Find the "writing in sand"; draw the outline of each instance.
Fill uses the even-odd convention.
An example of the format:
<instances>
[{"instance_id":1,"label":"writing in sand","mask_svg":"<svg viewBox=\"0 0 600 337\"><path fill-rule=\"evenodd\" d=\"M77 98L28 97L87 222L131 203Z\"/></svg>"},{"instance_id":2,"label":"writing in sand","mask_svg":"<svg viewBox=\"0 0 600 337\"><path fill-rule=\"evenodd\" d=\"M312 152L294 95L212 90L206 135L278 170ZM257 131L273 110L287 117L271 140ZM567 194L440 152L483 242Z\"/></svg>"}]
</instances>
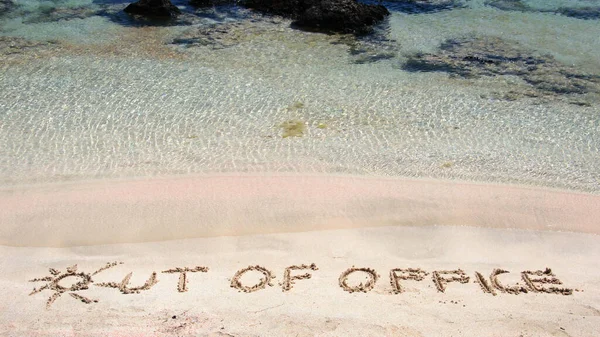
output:
<instances>
[{"instance_id":1,"label":"writing in sand","mask_svg":"<svg viewBox=\"0 0 600 337\"><path fill-rule=\"evenodd\" d=\"M138 294L143 291L149 290L158 283L157 271L152 272L144 284L139 286L131 286L130 282L133 272L126 274L123 279L118 282L94 283L93 279L97 274L123 263L119 262L111 262L92 272L79 271L76 264L61 271L53 268L49 268L50 276L33 279L29 282L47 282L43 285L34 289L29 295L34 295L46 290L52 292L46 303L46 307L50 308L54 302L64 294L68 294L73 298L86 304L98 302L99 301L77 293L87 290L92 284L99 287L113 288L123 294ZM500 276L510 272L503 269L494 269L488 277L478 271L474 272L473 282L479 284L480 290L487 294L496 296L498 292L507 294L534 293L544 293L568 295L573 295L573 289L557 287L562 284L549 267L544 270L522 271L520 276L524 284L507 285L501 282ZM468 283L472 280L463 269L426 271L420 268L396 268L389 271L390 294L401 294L405 290L403 284L408 281L423 281L431 274L431 280L439 292L444 293L451 283ZM270 286L274 286L275 273L259 264L241 269L234 273L230 281L230 287L238 291L248 293L255 292ZM360 292L366 293L372 290L381 277L373 268L359 268L353 266L340 273L338 280L339 286L348 293ZM284 292L291 291L296 281L310 279L313 272L318 271L316 264L293 265L284 269L282 280L279 284ZM177 291L184 292L188 291L189 275L193 273L208 273L210 268L201 266L179 267L163 270L162 274L178 274ZM250 272L258 275L257 282L242 282L242 277ZM356 281L360 275L364 281ZM60 285L69 282L70 286Z\"/></svg>"}]
</instances>

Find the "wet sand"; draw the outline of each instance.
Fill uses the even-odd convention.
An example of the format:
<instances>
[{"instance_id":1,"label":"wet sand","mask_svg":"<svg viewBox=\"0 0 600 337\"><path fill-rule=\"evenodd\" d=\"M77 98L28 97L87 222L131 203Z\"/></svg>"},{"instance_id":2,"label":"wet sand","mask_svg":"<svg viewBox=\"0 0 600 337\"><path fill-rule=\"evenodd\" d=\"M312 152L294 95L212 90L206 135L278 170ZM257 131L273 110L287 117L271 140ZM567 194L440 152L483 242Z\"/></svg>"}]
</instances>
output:
<instances>
[{"instance_id":1,"label":"wet sand","mask_svg":"<svg viewBox=\"0 0 600 337\"><path fill-rule=\"evenodd\" d=\"M597 234L600 230L600 196L566 191L514 186L411 179L379 178L365 178L348 176L288 175L221 175L217 176L197 176L131 181L112 181L34 186L0 190L0 223L0 244L11 246L42 246L55 247L157 241L203 237L311 231L316 230L394 225L449 225L581 232Z\"/></svg>"}]
</instances>

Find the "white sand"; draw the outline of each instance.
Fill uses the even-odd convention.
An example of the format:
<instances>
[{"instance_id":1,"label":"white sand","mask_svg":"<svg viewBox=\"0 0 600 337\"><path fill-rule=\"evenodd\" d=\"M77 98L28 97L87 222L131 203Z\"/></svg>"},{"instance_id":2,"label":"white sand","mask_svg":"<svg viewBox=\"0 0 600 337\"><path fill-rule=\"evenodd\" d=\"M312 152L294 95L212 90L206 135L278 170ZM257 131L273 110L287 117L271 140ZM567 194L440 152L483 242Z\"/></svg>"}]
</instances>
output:
<instances>
[{"instance_id":1,"label":"white sand","mask_svg":"<svg viewBox=\"0 0 600 337\"><path fill-rule=\"evenodd\" d=\"M3 190L0 195L1 213L0 335L15 336L336 336L596 336L600 320L600 238L598 234L599 196L560 191L504 186L411 180L305 176L219 176L140 181L60 185ZM494 267L511 271L498 277L504 285L524 284L519 272L550 267L564 287L576 290L570 295L535 293L512 295L497 290L498 295L485 294L475 280L476 270L488 278ZM34 278L50 276L49 267L64 273L67 267L78 263L78 271L89 274L111 261L125 262L93 276L89 289L75 292L98 303L85 304L64 292L46 309L46 301L55 291L48 289L28 296L34 286L41 287L49 281L27 282ZM251 293L243 293L229 287L230 280L240 268L260 264L276 274L274 286ZM337 284L340 273L352 266L373 268L382 276L368 293L347 293ZM430 273L421 281L401 281L407 291L391 295L390 268L421 268ZM291 290L283 293L279 284L287 266L312 263L318 266L311 279L298 280ZM437 291L432 278L432 271L462 268L470 278L469 284L449 283L444 294ZM138 294L121 294L118 289L95 286L103 282L119 282L132 271L130 287L141 286L155 270L159 283ZM188 273L188 292L177 292L178 275L160 273L167 268L209 266L208 273ZM57 283L67 288L83 279L72 275ZM348 280L353 286L362 281L359 272ZM256 281L251 271L242 281L249 285ZM214 237L228 234L246 234L238 236Z\"/></svg>"}]
</instances>

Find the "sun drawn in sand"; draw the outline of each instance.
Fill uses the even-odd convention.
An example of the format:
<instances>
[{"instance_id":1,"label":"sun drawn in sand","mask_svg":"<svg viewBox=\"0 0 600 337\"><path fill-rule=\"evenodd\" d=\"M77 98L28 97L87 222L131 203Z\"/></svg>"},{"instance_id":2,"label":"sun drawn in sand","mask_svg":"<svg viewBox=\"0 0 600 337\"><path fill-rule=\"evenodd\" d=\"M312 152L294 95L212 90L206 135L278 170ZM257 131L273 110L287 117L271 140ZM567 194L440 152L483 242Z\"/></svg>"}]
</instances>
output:
<instances>
[{"instance_id":1,"label":"sun drawn in sand","mask_svg":"<svg viewBox=\"0 0 600 337\"><path fill-rule=\"evenodd\" d=\"M78 272L76 265L66 268L66 271L61 273L59 270L52 268L49 269L51 276L33 279L28 282L48 282L48 283L38 288L34 288L32 292L28 295L33 295L47 289L55 292L47 299L46 307L49 308L54 302L58 298L65 293L68 293L70 296L87 304L98 302L98 300L89 298L75 293L75 292L89 289L90 284L93 283L92 276L93 276L103 271L122 263L123 262L111 262L92 273ZM69 287L61 285L60 282L68 278L80 279Z\"/></svg>"}]
</instances>

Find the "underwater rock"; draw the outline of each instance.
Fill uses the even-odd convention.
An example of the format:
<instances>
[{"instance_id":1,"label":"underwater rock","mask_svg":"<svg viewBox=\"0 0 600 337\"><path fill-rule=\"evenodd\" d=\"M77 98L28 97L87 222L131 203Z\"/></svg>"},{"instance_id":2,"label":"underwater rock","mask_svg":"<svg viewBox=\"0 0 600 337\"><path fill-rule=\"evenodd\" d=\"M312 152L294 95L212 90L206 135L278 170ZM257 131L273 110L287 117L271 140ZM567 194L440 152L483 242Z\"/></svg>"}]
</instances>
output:
<instances>
[{"instance_id":1,"label":"underwater rock","mask_svg":"<svg viewBox=\"0 0 600 337\"><path fill-rule=\"evenodd\" d=\"M235 0L189 0L189 3L193 6L201 8L206 7L218 6L223 5L230 5L235 4L238 2Z\"/></svg>"},{"instance_id":2,"label":"underwater rock","mask_svg":"<svg viewBox=\"0 0 600 337\"><path fill-rule=\"evenodd\" d=\"M558 62L551 56L534 56L532 52L514 43L509 43L499 38L490 37L486 38L473 38L450 40L443 42L438 53L419 53L412 55L404 65L402 69L413 72L428 72L439 71L462 77L474 77L508 75L517 76L530 85L541 95L558 95L596 93L600 93L600 76L583 73L572 67L564 65Z\"/></svg>"},{"instance_id":3,"label":"underwater rock","mask_svg":"<svg viewBox=\"0 0 600 337\"><path fill-rule=\"evenodd\" d=\"M222 49L234 46L242 42L244 30L239 30L241 24L237 22L233 23L226 23L217 25L217 24L206 27L196 27L188 30L178 37L172 40L171 44L186 47L185 48L206 46L212 49Z\"/></svg>"},{"instance_id":4,"label":"underwater rock","mask_svg":"<svg viewBox=\"0 0 600 337\"><path fill-rule=\"evenodd\" d=\"M11 1L13 0L0 0L0 16L6 13L14 7L16 5Z\"/></svg>"},{"instance_id":5,"label":"underwater rock","mask_svg":"<svg viewBox=\"0 0 600 337\"><path fill-rule=\"evenodd\" d=\"M392 59L396 57L400 46L396 40L389 37L389 31L380 27L376 27L371 34L358 36L354 35L339 35L337 40L331 43L338 45L347 45L350 56L350 61L355 64L363 64L374 63L380 61Z\"/></svg>"},{"instance_id":6,"label":"underwater rock","mask_svg":"<svg viewBox=\"0 0 600 337\"><path fill-rule=\"evenodd\" d=\"M307 29L312 29L331 32L352 33L362 33L370 31L371 26L383 20L390 13L383 5L371 5L357 2L356 0L248 0L245 5L250 8L263 13L271 14L293 19L296 26Z\"/></svg>"},{"instance_id":7,"label":"underwater rock","mask_svg":"<svg viewBox=\"0 0 600 337\"><path fill-rule=\"evenodd\" d=\"M213 6L213 1L211 0L189 0L190 4L196 7L209 7Z\"/></svg>"},{"instance_id":8,"label":"underwater rock","mask_svg":"<svg viewBox=\"0 0 600 337\"><path fill-rule=\"evenodd\" d=\"M579 19L590 20L596 20L600 19L600 7L593 7L589 6L583 7L561 7L555 10L547 9L537 9L526 4L521 0L487 0L484 4L501 10L508 11L534 12L545 13L552 13L566 16Z\"/></svg>"},{"instance_id":9,"label":"underwater rock","mask_svg":"<svg viewBox=\"0 0 600 337\"><path fill-rule=\"evenodd\" d=\"M227 48L237 45L254 37L270 33L283 27L278 21L262 17L258 15L255 17L249 17L248 20L238 21L231 21L217 24L196 26L186 30L180 35L172 40L171 44L187 48L196 47L207 47L215 50Z\"/></svg>"},{"instance_id":10,"label":"underwater rock","mask_svg":"<svg viewBox=\"0 0 600 337\"><path fill-rule=\"evenodd\" d=\"M310 5L303 0L247 0L244 4L245 7L264 13L269 14L276 15L284 17L293 19L297 19L300 14L307 10Z\"/></svg>"},{"instance_id":11,"label":"underwater rock","mask_svg":"<svg viewBox=\"0 0 600 337\"><path fill-rule=\"evenodd\" d=\"M43 48L51 48L57 45L57 43L52 41L33 41L18 37L14 37L0 36L0 56L5 56L18 55L26 53L31 50Z\"/></svg>"},{"instance_id":12,"label":"underwater rock","mask_svg":"<svg viewBox=\"0 0 600 337\"><path fill-rule=\"evenodd\" d=\"M136 2L129 4L124 10L126 13L160 18L166 18L175 17L182 12L168 0L140 0Z\"/></svg>"},{"instance_id":13,"label":"underwater rock","mask_svg":"<svg viewBox=\"0 0 600 337\"><path fill-rule=\"evenodd\" d=\"M389 9L399 11L404 13L413 14L433 13L446 10L449 10L457 8L464 8L465 4L458 0L386 0L386 5Z\"/></svg>"},{"instance_id":14,"label":"underwater rock","mask_svg":"<svg viewBox=\"0 0 600 337\"><path fill-rule=\"evenodd\" d=\"M394 51L387 51L378 49L370 48L370 46L362 44L357 44L352 46L351 45L349 52L353 59L353 64L365 64L377 62L379 61L392 59L396 57L397 53Z\"/></svg>"},{"instance_id":15,"label":"underwater rock","mask_svg":"<svg viewBox=\"0 0 600 337\"><path fill-rule=\"evenodd\" d=\"M574 18L588 20L600 20L600 7L576 7L574 8L562 7L554 11L558 14Z\"/></svg>"},{"instance_id":16,"label":"underwater rock","mask_svg":"<svg viewBox=\"0 0 600 337\"><path fill-rule=\"evenodd\" d=\"M66 21L74 19L84 19L96 15L97 11L87 7L65 8L61 8L53 7L23 21L25 23L42 23L49 22Z\"/></svg>"},{"instance_id":17,"label":"underwater rock","mask_svg":"<svg viewBox=\"0 0 600 337\"><path fill-rule=\"evenodd\" d=\"M522 0L489 0L485 2L485 5L496 8L500 10L507 11L519 11L524 12L537 11L537 10L524 3Z\"/></svg>"}]
</instances>

